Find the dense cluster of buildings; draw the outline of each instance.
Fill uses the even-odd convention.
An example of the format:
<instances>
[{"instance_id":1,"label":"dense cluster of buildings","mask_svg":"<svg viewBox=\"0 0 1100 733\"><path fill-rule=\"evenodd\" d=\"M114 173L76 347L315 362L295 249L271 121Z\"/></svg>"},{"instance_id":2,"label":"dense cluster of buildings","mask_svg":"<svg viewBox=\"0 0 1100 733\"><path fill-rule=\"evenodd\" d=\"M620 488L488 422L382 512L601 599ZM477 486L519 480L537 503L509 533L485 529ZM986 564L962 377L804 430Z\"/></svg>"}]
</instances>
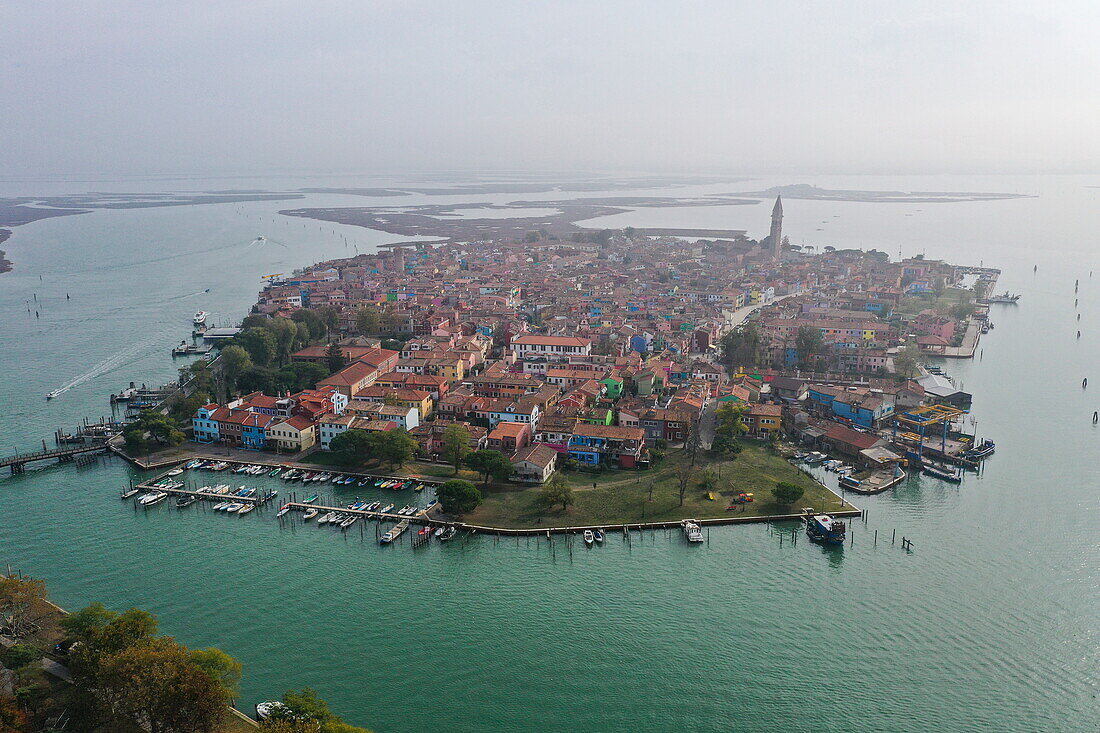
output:
<instances>
[{"instance_id":1,"label":"dense cluster of buildings","mask_svg":"<svg viewBox=\"0 0 1100 733\"><path fill-rule=\"evenodd\" d=\"M897 406L925 399L918 382L871 378L891 371L891 354L903 339L931 336L949 343L958 324L938 313L923 313L902 323L890 317L905 296L935 290L964 276L949 264L916 259L893 263L880 252L805 252L782 241L782 207L777 200L771 236L759 243L745 238L699 242L614 235L599 243L555 240L429 244L389 247L389 251L322 263L264 288L254 312L287 318L299 309L333 309L345 337L339 342L347 364L306 392L281 396L250 394L226 405L205 405L194 417L194 440L291 451L328 447L334 437L348 430L405 430L418 441L422 459L439 459L445 428L460 423L468 429L472 448L493 448L511 455L517 480L543 481L564 456L586 466L642 467L648 464L653 446L685 443L711 403L744 402L746 425L753 436L766 437L781 429L819 429L823 420L852 431L875 428L890 420ZM745 319L748 305L760 308L753 318L762 337L757 365L723 367L717 341ZM796 342L806 325L820 332L822 347L809 364L826 376L802 375L795 370L808 365ZM292 354L292 360L326 362L327 346L314 346ZM357 334L364 308L377 313L378 334Z\"/></svg>"}]
</instances>

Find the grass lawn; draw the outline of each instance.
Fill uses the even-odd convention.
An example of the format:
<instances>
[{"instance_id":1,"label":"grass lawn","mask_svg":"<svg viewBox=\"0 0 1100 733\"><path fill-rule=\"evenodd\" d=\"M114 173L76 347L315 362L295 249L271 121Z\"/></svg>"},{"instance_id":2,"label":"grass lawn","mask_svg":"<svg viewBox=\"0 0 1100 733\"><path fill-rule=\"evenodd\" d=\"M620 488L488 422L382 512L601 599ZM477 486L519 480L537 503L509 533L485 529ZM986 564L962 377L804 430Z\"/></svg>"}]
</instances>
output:
<instances>
[{"instance_id":1,"label":"grass lawn","mask_svg":"<svg viewBox=\"0 0 1100 733\"><path fill-rule=\"evenodd\" d=\"M462 519L473 524L511 528L550 526L606 525L674 520L691 517L698 519L731 516L761 516L793 513L807 505L826 512L845 508L837 496L821 486L782 457L771 453L766 446L745 441L743 452L734 460L721 460L700 453L696 468L721 469L721 477L714 490L718 497L715 501L707 500L706 492L696 477L688 487L683 506L679 506L677 468L690 459L681 451L672 451L659 467L646 471L610 471L602 474L566 473L574 488L575 504L563 513L558 507L547 512L538 507L539 487L513 485L489 488L482 505ZM776 505L770 491L779 480L803 486L806 494L790 507ZM727 511L730 498L741 491L755 493L755 501Z\"/></svg>"}]
</instances>

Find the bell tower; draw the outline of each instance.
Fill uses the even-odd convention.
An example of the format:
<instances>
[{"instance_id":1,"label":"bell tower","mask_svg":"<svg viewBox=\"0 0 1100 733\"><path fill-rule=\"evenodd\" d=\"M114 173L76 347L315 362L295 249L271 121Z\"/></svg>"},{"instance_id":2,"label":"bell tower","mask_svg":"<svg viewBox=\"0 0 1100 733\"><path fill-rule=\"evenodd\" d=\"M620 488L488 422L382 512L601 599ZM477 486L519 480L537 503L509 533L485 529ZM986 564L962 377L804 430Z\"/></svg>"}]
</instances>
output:
<instances>
[{"instance_id":1,"label":"bell tower","mask_svg":"<svg viewBox=\"0 0 1100 733\"><path fill-rule=\"evenodd\" d=\"M772 254L772 259L777 262L781 260L782 252L782 226L783 210L781 201L781 197L778 195L772 212L771 219L770 241Z\"/></svg>"}]
</instances>

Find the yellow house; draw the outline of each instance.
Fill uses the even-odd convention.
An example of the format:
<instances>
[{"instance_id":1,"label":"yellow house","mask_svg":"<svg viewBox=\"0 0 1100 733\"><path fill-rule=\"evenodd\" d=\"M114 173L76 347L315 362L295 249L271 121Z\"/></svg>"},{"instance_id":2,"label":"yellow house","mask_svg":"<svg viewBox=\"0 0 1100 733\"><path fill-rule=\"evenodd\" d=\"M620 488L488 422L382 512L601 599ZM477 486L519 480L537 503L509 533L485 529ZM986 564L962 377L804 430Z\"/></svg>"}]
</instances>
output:
<instances>
[{"instance_id":1,"label":"yellow house","mask_svg":"<svg viewBox=\"0 0 1100 733\"><path fill-rule=\"evenodd\" d=\"M269 442L274 442L277 448L285 451L298 452L306 450L317 443L317 433L315 424L303 416L293 416L268 427L266 434Z\"/></svg>"}]
</instances>

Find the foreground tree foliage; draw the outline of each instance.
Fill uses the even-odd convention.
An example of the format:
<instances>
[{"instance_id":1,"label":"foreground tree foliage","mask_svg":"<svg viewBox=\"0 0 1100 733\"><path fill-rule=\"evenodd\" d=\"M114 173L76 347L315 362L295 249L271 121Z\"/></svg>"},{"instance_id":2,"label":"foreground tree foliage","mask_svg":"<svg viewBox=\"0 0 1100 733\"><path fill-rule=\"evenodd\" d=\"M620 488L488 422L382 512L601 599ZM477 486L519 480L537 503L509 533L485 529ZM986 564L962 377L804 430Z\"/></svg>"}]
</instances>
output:
<instances>
[{"instance_id":1,"label":"foreground tree foliage","mask_svg":"<svg viewBox=\"0 0 1100 733\"><path fill-rule=\"evenodd\" d=\"M473 483L460 479L453 479L440 486L436 493L444 512L451 514L461 514L471 511L482 502L482 494Z\"/></svg>"},{"instance_id":2,"label":"foreground tree foliage","mask_svg":"<svg viewBox=\"0 0 1100 733\"><path fill-rule=\"evenodd\" d=\"M290 690L285 693L282 701L285 707L281 710L277 711L266 721L261 724L261 729L267 733L371 733L366 729L348 724L330 710L327 704L314 689L307 687L300 691Z\"/></svg>"},{"instance_id":3,"label":"foreground tree foliage","mask_svg":"<svg viewBox=\"0 0 1100 733\"><path fill-rule=\"evenodd\" d=\"M469 430L463 425L455 424L446 428L442 436L442 454L454 467L455 475L459 471L465 459L471 451L469 443L471 438Z\"/></svg>"},{"instance_id":4,"label":"foreground tree foliage","mask_svg":"<svg viewBox=\"0 0 1100 733\"><path fill-rule=\"evenodd\" d=\"M213 733L223 719L240 679L240 663L218 649L192 651L168 637L157 636L158 620L151 614L135 609L116 614L97 603L62 619L61 624L70 645L68 665L73 677L73 721L81 731L124 724L143 727L151 733Z\"/></svg>"}]
</instances>

